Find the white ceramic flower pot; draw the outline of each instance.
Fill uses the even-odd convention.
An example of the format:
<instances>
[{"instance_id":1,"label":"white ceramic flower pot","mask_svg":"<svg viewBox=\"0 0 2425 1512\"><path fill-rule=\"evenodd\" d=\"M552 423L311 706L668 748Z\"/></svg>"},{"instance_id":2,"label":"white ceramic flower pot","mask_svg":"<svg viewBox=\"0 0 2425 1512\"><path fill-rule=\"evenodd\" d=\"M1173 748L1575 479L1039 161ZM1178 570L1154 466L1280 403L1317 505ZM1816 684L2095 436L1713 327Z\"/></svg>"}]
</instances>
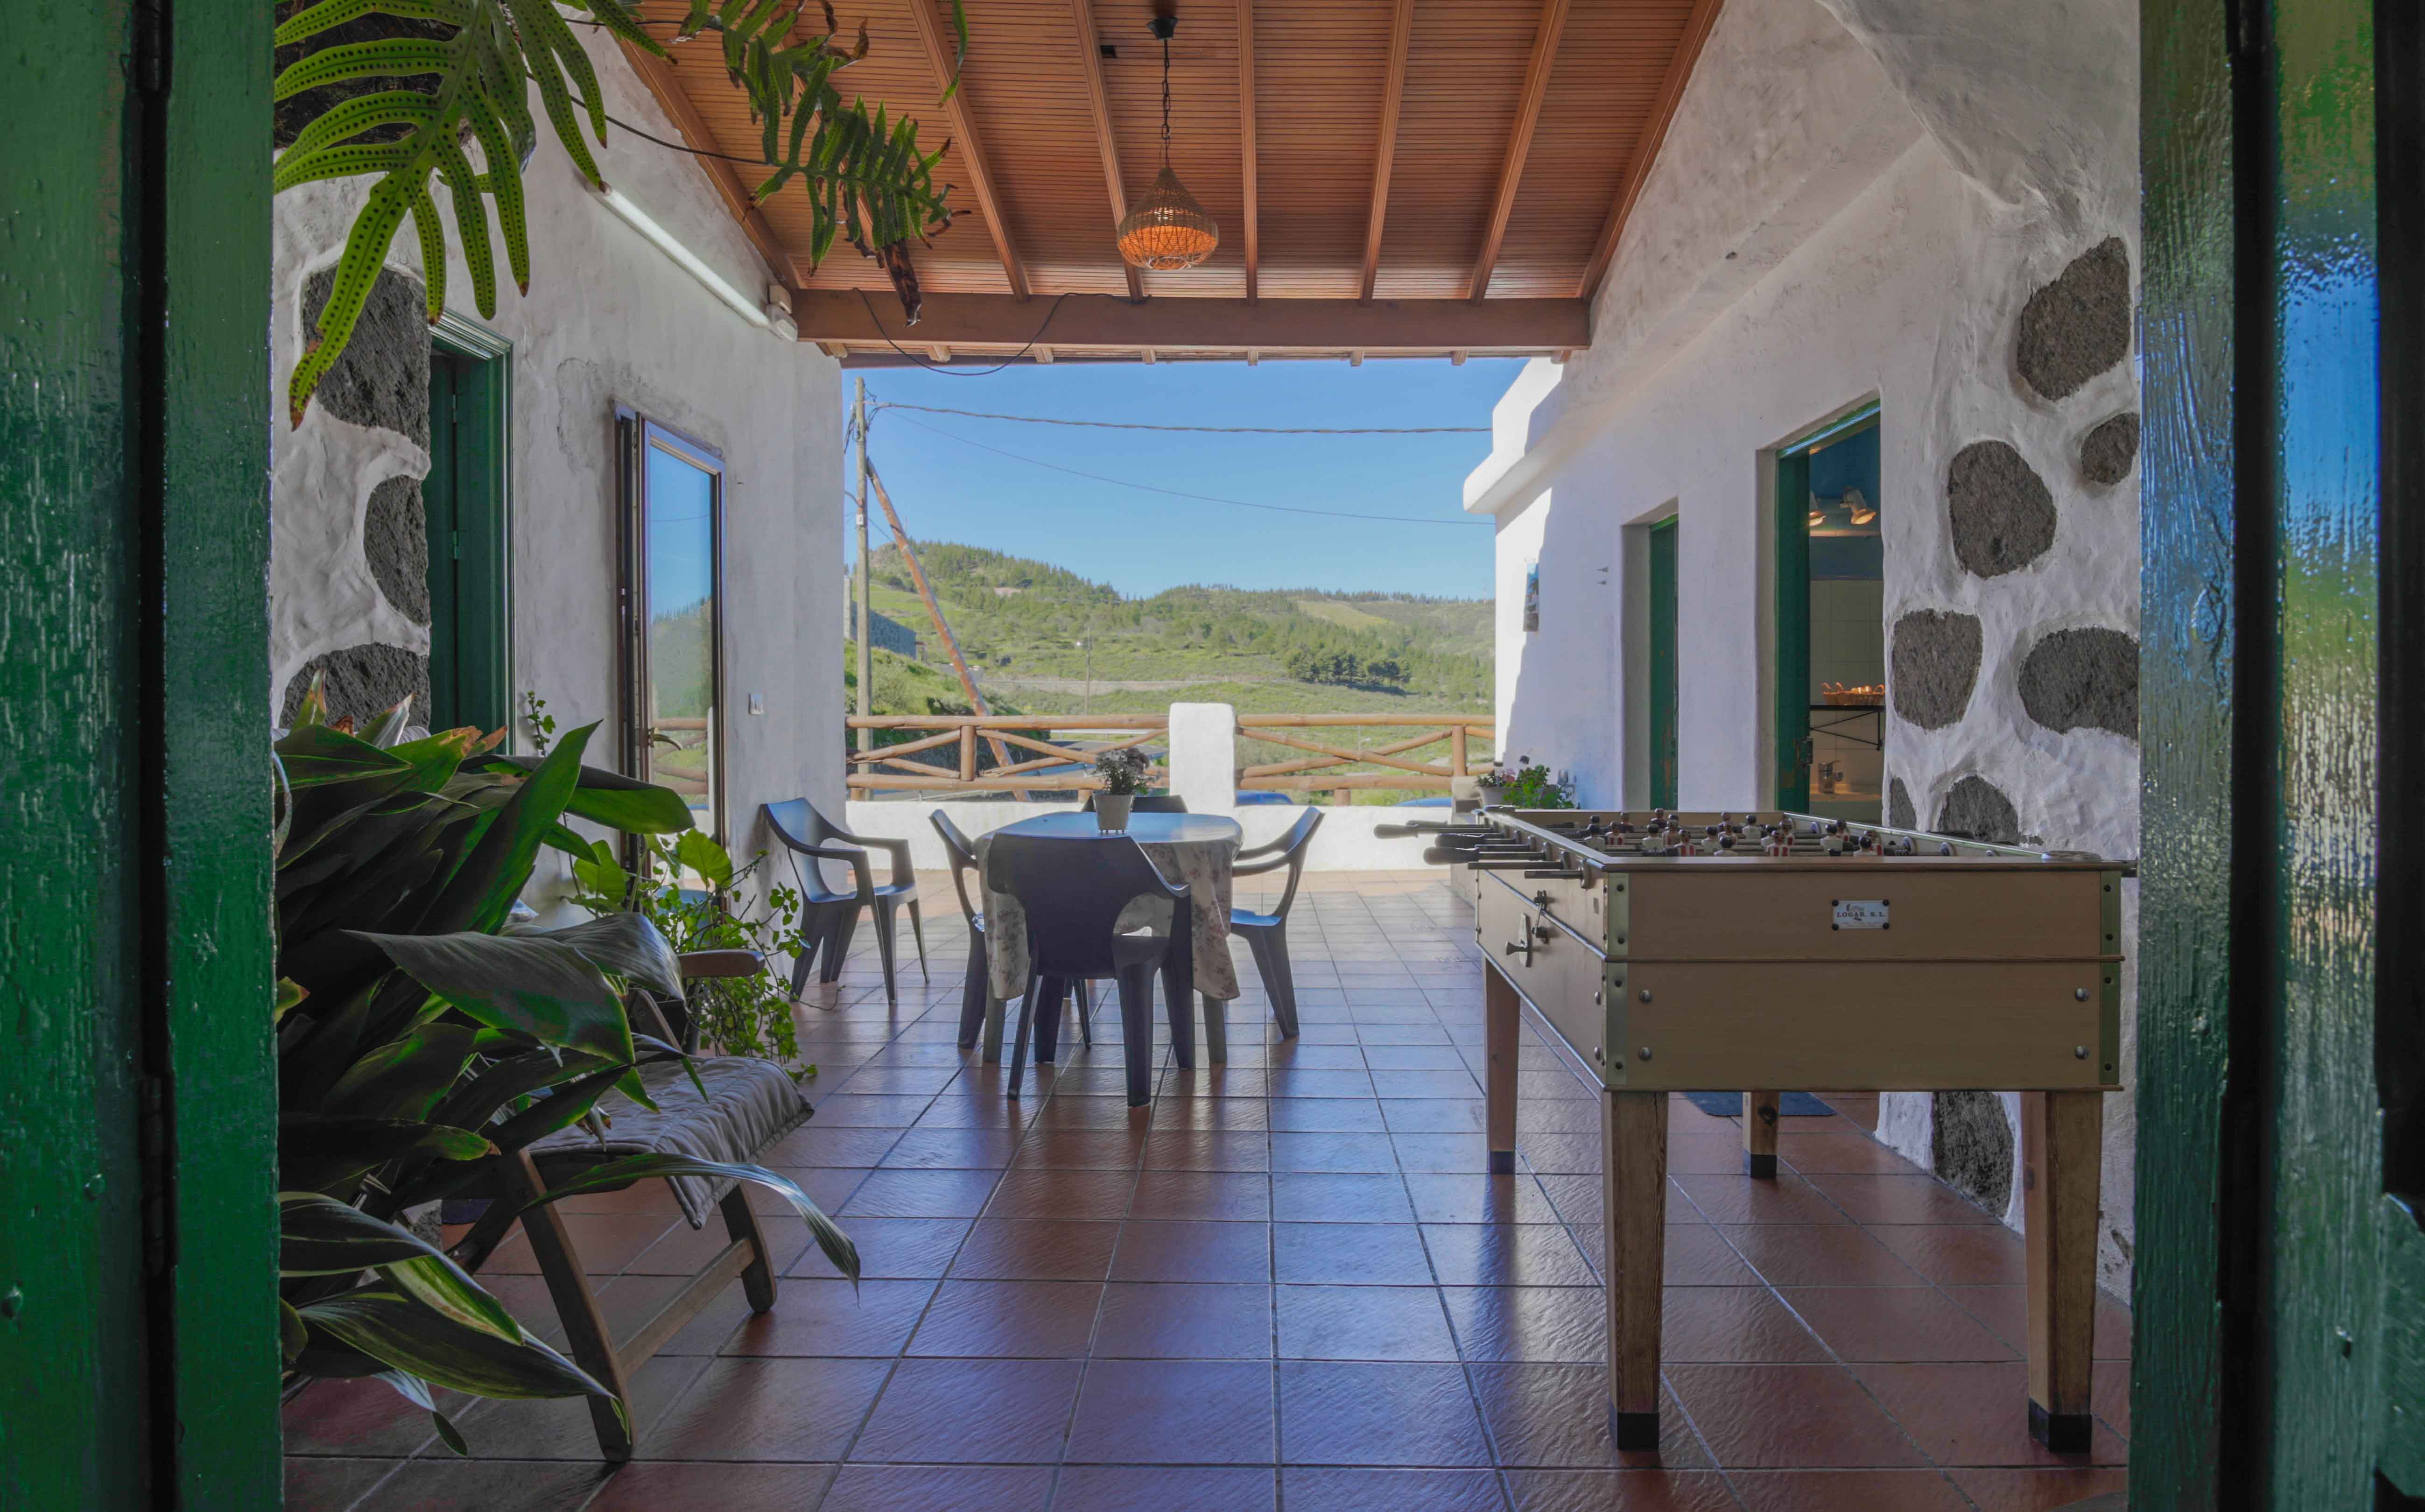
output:
<instances>
[{"instance_id":1,"label":"white ceramic flower pot","mask_svg":"<svg viewBox=\"0 0 2425 1512\"><path fill-rule=\"evenodd\" d=\"M1095 800L1099 830L1107 833L1124 832L1127 828L1133 801L1133 795L1097 793Z\"/></svg>"}]
</instances>

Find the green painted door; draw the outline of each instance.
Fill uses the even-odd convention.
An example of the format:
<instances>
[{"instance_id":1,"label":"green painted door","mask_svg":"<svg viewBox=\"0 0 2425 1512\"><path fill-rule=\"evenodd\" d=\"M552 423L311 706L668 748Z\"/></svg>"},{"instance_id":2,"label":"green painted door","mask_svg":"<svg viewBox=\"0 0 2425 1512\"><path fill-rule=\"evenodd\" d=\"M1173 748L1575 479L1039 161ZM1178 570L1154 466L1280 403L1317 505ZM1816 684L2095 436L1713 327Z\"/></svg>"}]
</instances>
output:
<instances>
[{"instance_id":1,"label":"green painted door","mask_svg":"<svg viewBox=\"0 0 2425 1512\"><path fill-rule=\"evenodd\" d=\"M1672 516L1650 526L1647 533L1649 593L1648 715L1651 807L1670 809L1678 807L1678 521Z\"/></svg>"},{"instance_id":2,"label":"green painted door","mask_svg":"<svg viewBox=\"0 0 2425 1512\"><path fill-rule=\"evenodd\" d=\"M430 599L432 730L472 725L488 731L511 724L511 574L508 492L510 443L510 356L505 345L452 319L438 336L431 366L431 461L423 491L427 525Z\"/></svg>"},{"instance_id":3,"label":"green painted door","mask_svg":"<svg viewBox=\"0 0 2425 1512\"><path fill-rule=\"evenodd\" d=\"M2419 878L2425 544L2419 534L2420 313L2419 24L2415 6L2327 0L2149 0L2143 12L2145 447L2144 458L2143 865L2132 1483L2133 1512L2249 1505L2355 1512L2425 1492L2425 1247L2411 1204L2425 1185L2419 1122Z\"/></svg>"},{"instance_id":4,"label":"green painted door","mask_svg":"<svg viewBox=\"0 0 2425 1512\"><path fill-rule=\"evenodd\" d=\"M260 141L269 107L270 8L252 0L95 0L20 17L40 30L0 60L17 122L0 164L0 242L7 244L8 313L0 335L0 726L11 861L0 888L0 980L8 983L0 1118L0 1508L267 1507L279 1504L268 858L267 511L269 213L265 159L229 144Z\"/></svg>"}]
</instances>

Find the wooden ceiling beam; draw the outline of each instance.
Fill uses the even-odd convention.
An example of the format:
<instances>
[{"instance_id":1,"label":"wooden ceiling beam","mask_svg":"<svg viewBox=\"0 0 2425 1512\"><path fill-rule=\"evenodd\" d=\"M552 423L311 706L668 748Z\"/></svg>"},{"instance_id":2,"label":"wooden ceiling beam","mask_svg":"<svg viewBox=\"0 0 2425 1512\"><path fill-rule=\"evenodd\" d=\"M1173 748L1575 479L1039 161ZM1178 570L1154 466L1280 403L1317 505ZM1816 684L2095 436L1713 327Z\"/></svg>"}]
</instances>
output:
<instances>
[{"instance_id":1,"label":"wooden ceiling beam","mask_svg":"<svg viewBox=\"0 0 2425 1512\"><path fill-rule=\"evenodd\" d=\"M1374 162L1374 172L1360 281L1360 299L1369 303L1374 296L1380 249L1382 241L1411 40L1414 0L1394 0L1388 64Z\"/></svg>"},{"instance_id":2,"label":"wooden ceiling beam","mask_svg":"<svg viewBox=\"0 0 2425 1512\"><path fill-rule=\"evenodd\" d=\"M1259 199L1255 58L1255 0L1237 0L1237 39L1242 181L1245 294L1249 303L1257 300L1260 253Z\"/></svg>"},{"instance_id":3,"label":"wooden ceiling beam","mask_svg":"<svg viewBox=\"0 0 2425 1512\"><path fill-rule=\"evenodd\" d=\"M1089 0L1070 0L1074 33L1106 184L1114 231L1128 215L1123 176L1100 61L1100 41ZM1119 259L1132 300L1144 298L1139 270L1123 258Z\"/></svg>"},{"instance_id":4,"label":"wooden ceiling beam","mask_svg":"<svg viewBox=\"0 0 2425 1512\"><path fill-rule=\"evenodd\" d=\"M677 77L673 64L618 39L624 56L693 153L693 158L775 276L795 289L807 281L807 270L798 265L765 220L749 190L741 183L731 164L715 154L721 152L709 127Z\"/></svg>"},{"instance_id":5,"label":"wooden ceiling beam","mask_svg":"<svg viewBox=\"0 0 2425 1512\"><path fill-rule=\"evenodd\" d=\"M953 133L972 182L971 186L994 242L1013 298L1023 302L1029 298L1029 284L1021 258L1017 250L970 110L968 83L964 78L943 105ZM954 48L935 9L935 0L911 0L910 5L939 94L952 86Z\"/></svg>"},{"instance_id":6,"label":"wooden ceiling beam","mask_svg":"<svg viewBox=\"0 0 2425 1512\"><path fill-rule=\"evenodd\" d=\"M1469 298L1484 299L1501 250L1546 94L1569 7L1569 0L1543 0L1528 69L1485 236L1469 284Z\"/></svg>"},{"instance_id":7,"label":"wooden ceiling beam","mask_svg":"<svg viewBox=\"0 0 2425 1512\"><path fill-rule=\"evenodd\" d=\"M1062 361L1103 349L1163 354L1212 351L1267 356L1361 352L1369 357L1459 351L1473 355L1522 355L1580 348L1589 344L1586 305L1577 298L1499 298L1479 304L1460 298L1370 301L1341 298L1289 298L1252 302L1230 298L1164 298L1135 303L1113 295L1072 295L1059 300L1049 325L1050 346ZM849 290L809 290L795 298L794 317L805 341L889 351L888 342L947 347L964 356L1018 350L1039 341L1037 307L997 295L929 292L917 328L888 325L873 304Z\"/></svg>"},{"instance_id":8,"label":"wooden ceiling beam","mask_svg":"<svg viewBox=\"0 0 2425 1512\"><path fill-rule=\"evenodd\" d=\"M1595 298L1610 268L1621 233L1671 124L1684 90L1721 7L1722 0L1695 0L1625 174L1579 284L1579 294L1587 303Z\"/></svg>"}]
</instances>

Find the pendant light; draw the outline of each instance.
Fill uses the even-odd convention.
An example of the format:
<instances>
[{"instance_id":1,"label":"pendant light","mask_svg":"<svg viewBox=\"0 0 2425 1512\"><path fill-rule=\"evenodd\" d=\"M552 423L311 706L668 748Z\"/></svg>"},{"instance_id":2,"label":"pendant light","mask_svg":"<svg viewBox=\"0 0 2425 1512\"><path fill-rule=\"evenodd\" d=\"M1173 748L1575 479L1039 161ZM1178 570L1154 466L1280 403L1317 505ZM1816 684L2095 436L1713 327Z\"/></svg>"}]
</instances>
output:
<instances>
[{"instance_id":1,"label":"pendant light","mask_svg":"<svg viewBox=\"0 0 2425 1512\"><path fill-rule=\"evenodd\" d=\"M1218 245L1218 226L1212 217L1185 188L1169 166L1170 121L1169 43L1175 30L1175 16L1165 13L1153 16L1149 30L1163 44L1163 166L1151 185L1119 223L1116 233L1117 248L1127 264L1152 271L1175 271L1196 266L1209 257Z\"/></svg>"}]
</instances>

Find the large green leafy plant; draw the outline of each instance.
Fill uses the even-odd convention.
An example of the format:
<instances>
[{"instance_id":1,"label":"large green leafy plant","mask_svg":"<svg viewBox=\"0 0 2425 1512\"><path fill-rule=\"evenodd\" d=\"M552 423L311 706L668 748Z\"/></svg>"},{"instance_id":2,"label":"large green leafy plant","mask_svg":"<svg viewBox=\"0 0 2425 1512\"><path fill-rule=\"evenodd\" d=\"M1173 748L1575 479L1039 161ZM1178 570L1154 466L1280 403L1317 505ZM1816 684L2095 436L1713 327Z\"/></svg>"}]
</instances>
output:
<instances>
[{"instance_id":1,"label":"large green leafy plant","mask_svg":"<svg viewBox=\"0 0 2425 1512\"><path fill-rule=\"evenodd\" d=\"M580 764L594 726L571 732L543 757L503 756L471 729L401 741L402 706L356 733L328 723L316 686L277 749L285 786L278 830L280 1138L282 1344L289 1376L378 1376L435 1412L432 1386L495 1398L610 1394L605 1387L529 1332L447 1254L396 1221L407 1210L493 1180L499 1160L576 1122L598 1127L598 1101L612 1089L648 1103L639 1067L683 1056L680 1048L634 1029L624 1004L634 988L678 999L683 990L673 948L648 919L622 912L557 931L500 933L543 844L590 855L568 815L648 837L687 831L690 812L676 793ZM794 1183L769 1170L646 1154L605 1163L538 1201L650 1177L692 1174L751 1180L785 1195L839 1270L857 1278L856 1248ZM462 1440L442 1414L439 1431L459 1451Z\"/></svg>"},{"instance_id":2,"label":"large green leafy plant","mask_svg":"<svg viewBox=\"0 0 2425 1512\"><path fill-rule=\"evenodd\" d=\"M779 882L767 889L763 909L751 906L750 878L765 861L763 854L739 866L725 848L707 833L693 828L675 837L641 836L642 865L636 872L626 867L609 842L594 842L589 856L573 861L574 904L601 912L628 911L650 921L679 952L746 949L765 957L800 955L809 947L798 929L802 901L796 890ZM690 983L686 1005L699 1042L729 1054L753 1055L790 1064L799 1054L791 1001L777 978L763 973Z\"/></svg>"},{"instance_id":3,"label":"large green leafy plant","mask_svg":"<svg viewBox=\"0 0 2425 1512\"><path fill-rule=\"evenodd\" d=\"M802 955L810 945L799 930L804 902L797 890L778 881L765 889L762 907L751 902L751 878L766 861L763 851L743 866L709 833L692 827L676 833L635 833L638 869L628 868L614 844L598 840L573 858L574 904L598 914L634 912L651 922L678 952L747 950L767 957ZM758 1056L791 1064L799 1053L791 999L776 978L763 973L690 982L685 1004L697 1041L730 1054ZM524 719L538 750L546 751L557 729L543 699L526 692ZM814 1074L812 1066L795 1076Z\"/></svg>"},{"instance_id":4,"label":"large green leafy plant","mask_svg":"<svg viewBox=\"0 0 2425 1512\"><path fill-rule=\"evenodd\" d=\"M823 32L798 38L809 0L693 0L671 38L660 41L627 0L320 0L285 17L274 35L279 47L301 53L277 73L274 96L282 103L310 96L327 105L297 130L274 171L275 191L334 177L377 176L352 227L310 345L289 381L290 413L297 423L320 380L345 349L398 229L410 217L418 236L432 323L444 307L447 235L431 185L444 185L481 314L494 315L496 284L489 217L492 202L512 279L527 293L530 260L522 173L538 139L527 94L534 84L554 133L585 180L602 191L606 183L581 128L583 118L602 148L609 121L595 72L571 25L592 24L661 59L676 45L714 33L727 74L747 94L766 172L754 192L761 201L797 180L811 201L811 262L822 261L838 234L886 265L914 323L919 298L906 246L949 225L948 186L937 187L931 174L942 152L921 153L916 121L842 97L833 76L866 54L866 29L844 47L830 5L819 0ZM951 2L960 54L968 37L960 0Z\"/></svg>"}]
</instances>

